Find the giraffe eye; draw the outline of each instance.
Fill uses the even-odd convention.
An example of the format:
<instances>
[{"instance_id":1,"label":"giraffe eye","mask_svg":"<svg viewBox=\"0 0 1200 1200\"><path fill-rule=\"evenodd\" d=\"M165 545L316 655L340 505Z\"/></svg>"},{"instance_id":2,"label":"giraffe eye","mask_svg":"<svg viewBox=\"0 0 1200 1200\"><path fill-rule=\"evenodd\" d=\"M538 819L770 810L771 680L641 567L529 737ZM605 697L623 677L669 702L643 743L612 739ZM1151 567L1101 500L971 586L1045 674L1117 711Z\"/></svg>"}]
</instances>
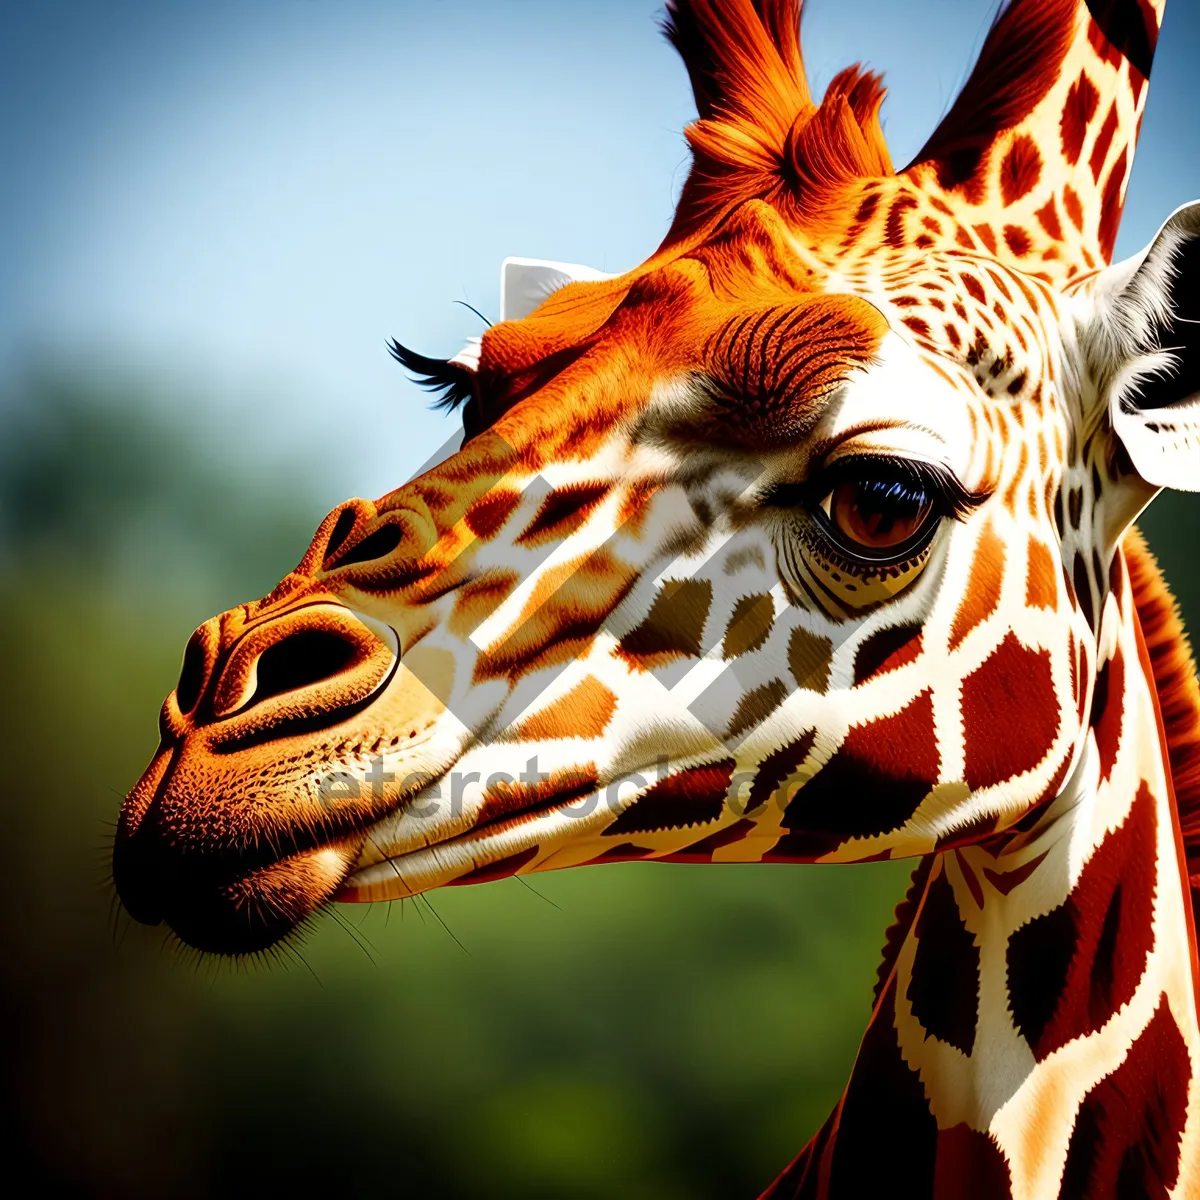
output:
<instances>
[{"instance_id":1,"label":"giraffe eye","mask_svg":"<svg viewBox=\"0 0 1200 1200\"><path fill-rule=\"evenodd\" d=\"M947 468L928 463L890 457L865 455L842 458L805 484L776 484L763 497L767 505L793 514L782 526L781 564L799 593L813 598L834 613L861 610L898 595L918 577L931 556L935 534L946 517L962 517L986 496L967 491Z\"/></svg>"},{"instance_id":2,"label":"giraffe eye","mask_svg":"<svg viewBox=\"0 0 1200 1200\"><path fill-rule=\"evenodd\" d=\"M869 557L876 557L880 552L889 553L910 543L924 531L934 510L934 498L930 488L918 480L896 475L871 475L839 482L819 505L830 523L852 548L865 551Z\"/></svg>"}]
</instances>

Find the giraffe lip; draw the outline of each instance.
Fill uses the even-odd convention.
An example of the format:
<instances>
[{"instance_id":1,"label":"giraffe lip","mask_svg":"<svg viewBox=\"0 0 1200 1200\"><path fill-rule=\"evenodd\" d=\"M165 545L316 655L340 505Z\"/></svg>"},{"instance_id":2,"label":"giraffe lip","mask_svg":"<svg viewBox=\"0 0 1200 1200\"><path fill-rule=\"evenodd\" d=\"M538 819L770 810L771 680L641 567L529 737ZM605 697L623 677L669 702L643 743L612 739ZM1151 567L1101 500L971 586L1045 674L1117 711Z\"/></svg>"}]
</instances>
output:
<instances>
[{"instance_id":1,"label":"giraffe lip","mask_svg":"<svg viewBox=\"0 0 1200 1200\"><path fill-rule=\"evenodd\" d=\"M388 853L377 843L373 844L383 857L370 863L354 865L332 898L343 902L361 902L384 897L379 894L380 887L401 885L405 890L399 894L416 894L454 881L457 876L480 870L488 865L526 852L544 838L547 823L554 834L554 818L575 823L571 828L575 837L597 835L602 825L641 797L643 787L621 799L620 809L599 803L584 812L565 812L568 806L604 791L602 785L594 782L585 793L568 789L539 798L535 803L503 813L443 837ZM411 888L400 872L403 863L416 868ZM633 776L642 773L636 769L625 773ZM649 771L659 764L647 764L644 770ZM374 842L368 829L366 842ZM450 774L447 770L434 784Z\"/></svg>"},{"instance_id":2,"label":"giraffe lip","mask_svg":"<svg viewBox=\"0 0 1200 1200\"><path fill-rule=\"evenodd\" d=\"M465 828L449 831L442 837L435 836L432 840L400 847L393 853L388 853L376 843L376 848L383 857L381 862L396 861L443 847L482 839L497 832L516 827L578 800L597 788L594 783L585 793L571 788L541 796L534 802L491 815ZM428 782L422 790L440 785L451 773L449 769L443 774ZM417 793L401 801L392 812L399 813L421 793ZM371 826L366 831L367 840L373 842Z\"/></svg>"},{"instance_id":3,"label":"giraffe lip","mask_svg":"<svg viewBox=\"0 0 1200 1200\"><path fill-rule=\"evenodd\" d=\"M575 799L567 795L564 799L548 798L537 806L510 813L447 838L387 856L364 867L356 867L351 870L332 896L334 901L353 902L374 899L366 891L375 880L359 881L360 876L375 871L387 878L393 878L407 888L405 894L415 895L450 882L449 878L420 884L409 891L400 871L403 863L419 864L439 853L468 851L469 847L482 843L493 837L502 839L505 833L516 833L516 841L529 840L530 828ZM522 845L511 853L520 853L529 847ZM509 856L501 853L491 860ZM468 869L487 865L481 862ZM523 836L517 830L525 830Z\"/></svg>"}]
</instances>

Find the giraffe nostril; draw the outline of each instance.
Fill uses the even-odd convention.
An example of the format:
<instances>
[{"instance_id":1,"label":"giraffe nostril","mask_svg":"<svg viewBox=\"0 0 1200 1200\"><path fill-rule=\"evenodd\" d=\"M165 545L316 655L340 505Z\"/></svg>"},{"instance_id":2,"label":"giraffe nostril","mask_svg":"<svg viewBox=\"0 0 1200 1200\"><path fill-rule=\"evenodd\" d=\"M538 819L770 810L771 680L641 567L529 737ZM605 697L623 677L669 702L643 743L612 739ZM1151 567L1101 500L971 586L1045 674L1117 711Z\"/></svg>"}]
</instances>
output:
<instances>
[{"instance_id":1,"label":"giraffe nostril","mask_svg":"<svg viewBox=\"0 0 1200 1200\"><path fill-rule=\"evenodd\" d=\"M359 654L359 648L352 642L328 630L311 629L297 632L268 647L258 660L255 692L248 703L253 704L274 696L325 680L337 674L351 664Z\"/></svg>"},{"instance_id":2,"label":"giraffe nostril","mask_svg":"<svg viewBox=\"0 0 1200 1200\"><path fill-rule=\"evenodd\" d=\"M323 566L328 569L329 563L355 526L357 519L357 510L353 507L346 507L340 514L335 524L325 548Z\"/></svg>"},{"instance_id":3,"label":"giraffe nostril","mask_svg":"<svg viewBox=\"0 0 1200 1200\"><path fill-rule=\"evenodd\" d=\"M185 651L179 678L175 691L177 704L181 713L187 714L194 708L200 697L205 675L205 653L201 630L197 630L188 641Z\"/></svg>"}]
</instances>

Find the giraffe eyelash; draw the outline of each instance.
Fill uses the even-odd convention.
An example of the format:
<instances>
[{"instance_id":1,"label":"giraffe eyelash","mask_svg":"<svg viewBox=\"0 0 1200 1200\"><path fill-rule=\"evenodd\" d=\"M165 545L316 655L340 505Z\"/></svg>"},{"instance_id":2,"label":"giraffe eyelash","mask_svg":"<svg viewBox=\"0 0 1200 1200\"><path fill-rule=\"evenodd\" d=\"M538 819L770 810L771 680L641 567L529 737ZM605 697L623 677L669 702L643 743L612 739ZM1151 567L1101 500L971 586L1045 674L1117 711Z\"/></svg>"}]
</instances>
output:
<instances>
[{"instance_id":1,"label":"giraffe eyelash","mask_svg":"<svg viewBox=\"0 0 1200 1200\"><path fill-rule=\"evenodd\" d=\"M934 505L940 516L961 520L988 497L986 492L970 492L948 468L932 463L888 455L854 455L838 459L810 479L800 483L774 484L764 494L761 501L766 508L818 508L823 500L842 483L893 474L902 482L926 490L934 500Z\"/></svg>"},{"instance_id":2,"label":"giraffe eyelash","mask_svg":"<svg viewBox=\"0 0 1200 1200\"><path fill-rule=\"evenodd\" d=\"M813 569L852 591L848 578L904 581L915 576L927 560L934 537L945 518L960 520L986 497L966 490L951 471L938 465L885 455L854 455L837 461L803 484L776 485L763 497L766 506L796 512L800 518L794 530ZM827 503L838 488L847 483L876 483L893 484L886 492L900 500L908 499L927 510L920 526L907 540L885 547L871 549L847 537L832 518Z\"/></svg>"},{"instance_id":3,"label":"giraffe eyelash","mask_svg":"<svg viewBox=\"0 0 1200 1200\"><path fill-rule=\"evenodd\" d=\"M392 357L408 371L416 384L425 390L436 394L434 408L452 412L467 404L475 395L476 372L454 361L427 357L409 349L393 338L386 346Z\"/></svg>"}]
</instances>

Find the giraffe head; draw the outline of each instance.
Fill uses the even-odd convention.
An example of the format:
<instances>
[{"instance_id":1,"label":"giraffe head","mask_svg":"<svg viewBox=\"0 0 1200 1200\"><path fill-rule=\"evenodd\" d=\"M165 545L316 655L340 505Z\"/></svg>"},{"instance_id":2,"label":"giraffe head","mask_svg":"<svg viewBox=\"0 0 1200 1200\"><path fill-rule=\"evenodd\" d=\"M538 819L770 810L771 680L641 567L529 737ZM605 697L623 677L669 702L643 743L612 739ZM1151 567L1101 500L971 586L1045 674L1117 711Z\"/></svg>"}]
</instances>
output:
<instances>
[{"instance_id":1,"label":"giraffe head","mask_svg":"<svg viewBox=\"0 0 1200 1200\"><path fill-rule=\"evenodd\" d=\"M217 616L194 633L161 714L161 747L122 809L113 865L127 909L205 950L250 951L275 942L332 899L374 900L531 871L621 859L851 861L916 854L984 838L1019 821L1062 788L1083 739L1109 560L1127 525L1160 486L1196 487L1200 208L1180 210L1142 257L1108 268L1148 66L1118 52L1081 2L1017 0L993 29L965 92L913 166L895 173L879 127L880 81L854 68L836 77L820 105L810 99L799 55L797 0L678 0L668 27L689 68L701 118L687 130L695 160L671 233L651 260L620 278L520 261L507 264L503 320L470 352L444 363L396 352L462 409L466 442L449 458L375 503L354 499L327 516L300 564L268 597Z\"/></svg>"}]
</instances>

